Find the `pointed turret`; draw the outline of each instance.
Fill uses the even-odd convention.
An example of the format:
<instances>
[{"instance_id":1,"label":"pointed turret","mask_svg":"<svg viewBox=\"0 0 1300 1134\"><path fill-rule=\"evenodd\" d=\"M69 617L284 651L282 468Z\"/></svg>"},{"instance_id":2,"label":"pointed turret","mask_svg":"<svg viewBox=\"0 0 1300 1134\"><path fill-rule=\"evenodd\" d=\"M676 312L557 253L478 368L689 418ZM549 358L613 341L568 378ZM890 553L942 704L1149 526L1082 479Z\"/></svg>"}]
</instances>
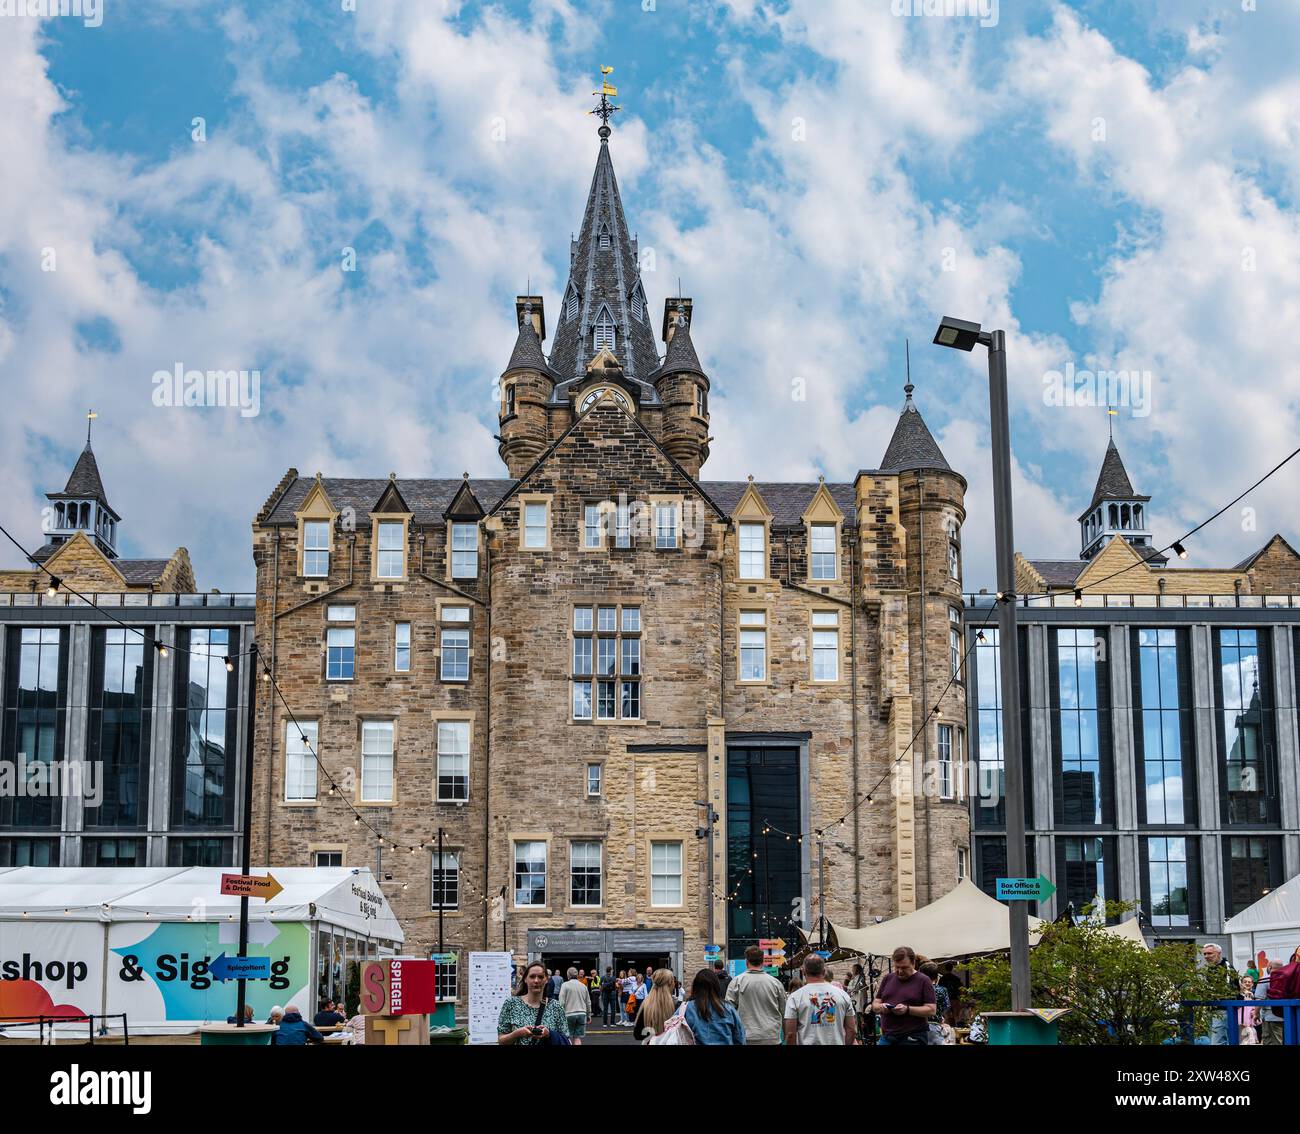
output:
<instances>
[{"instance_id":1,"label":"pointed turret","mask_svg":"<svg viewBox=\"0 0 1300 1134\"><path fill-rule=\"evenodd\" d=\"M915 404L913 397L914 386L909 382L905 387L905 404L881 464L881 471L896 472L923 470L952 471Z\"/></svg>"},{"instance_id":2,"label":"pointed turret","mask_svg":"<svg viewBox=\"0 0 1300 1134\"><path fill-rule=\"evenodd\" d=\"M46 543L35 557L41 559L52 552L78 532L85 533L110 560L117 557L116 542L117 526L121 519L109 503L88 434L85 446L74 465L63 491L45 494L52 505L46 511L45 531Z\"/></svg>"},{"instance_id":3,"label":"pointed turret","mask_svg":"<svg viewBox=\"0 0 1300 1134\"><path fill-rule=\"evenodd\" d=\"M691 299L684 297L671 297L665 301L663 332L666 350L663 362L651 377L663 407L662 443L667 452L691 475L697 477L708 456L708 394L710 385L691 340L690 327Z\"/></svg>"},{"instance_id":4,"label":"pointed turret","mask_svg":"<svg viewBox=\"0 0 1300 1134\"><path fill-rule=\"evenodd\" d=\"M522 295L516 298L516 312L519 329L513 351L501 378L501 399L499 417L499 454L513 476L520 476L539 456L548 442L549 430L546 406L554 390L557 377L547 362L541 344L546 332L542 296Z\"/></svg>"},{"instance_id":5,"label":"pointed turret","mask_svg":"<svg viewBox=\"0 0 1300 1134\"><path fill-rule=\"evenodd\" d=\"M1163 566L1168 557L1153 553L1145 506L1151 497L1136 493L1112 436L1109 441L1089 507L1079 517L1081 533L1081 560L1091 560L1116 536L1123 538L1154 566Z\"/></svg>"},{"instance_id":6,"label":"pointed turret","mask_svg":"<svg viewBox=\"0 0 1300 1134\"><path fill-rule=\"evenodd\" d=\"M637 241L629 232L610 154L607 127L602 127L600 148L579 233L571 243L570 270L548 363L564 384L584 380L590 361L606 346L616 356L627 378L644 385L659 363L639 269ZM555 394L558 401L568 392L561 387ZM647 400L654 401L653 391L646 386Z\"/></svg>"}]
</instances>

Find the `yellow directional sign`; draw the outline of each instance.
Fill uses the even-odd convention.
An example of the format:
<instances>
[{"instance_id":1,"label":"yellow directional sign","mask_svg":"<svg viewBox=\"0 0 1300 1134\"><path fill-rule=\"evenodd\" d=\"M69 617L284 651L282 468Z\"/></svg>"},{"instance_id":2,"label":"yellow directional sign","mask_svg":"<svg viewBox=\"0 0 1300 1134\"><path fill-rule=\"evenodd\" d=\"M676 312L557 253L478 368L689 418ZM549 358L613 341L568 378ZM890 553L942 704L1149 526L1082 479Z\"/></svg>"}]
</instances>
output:
<instances>
[{"instance_id":1,"label":"yellow directional sign","mask_svg":"<svg viewBox=\"0 0 1300 1134\"><path fill-rule=\"evenodd\" d=\"M230 896L258 898L269 901L282 892L283 887L269 874L263 876L223 873L221 877L220 894Z\"/></svg>"}]
</instances>

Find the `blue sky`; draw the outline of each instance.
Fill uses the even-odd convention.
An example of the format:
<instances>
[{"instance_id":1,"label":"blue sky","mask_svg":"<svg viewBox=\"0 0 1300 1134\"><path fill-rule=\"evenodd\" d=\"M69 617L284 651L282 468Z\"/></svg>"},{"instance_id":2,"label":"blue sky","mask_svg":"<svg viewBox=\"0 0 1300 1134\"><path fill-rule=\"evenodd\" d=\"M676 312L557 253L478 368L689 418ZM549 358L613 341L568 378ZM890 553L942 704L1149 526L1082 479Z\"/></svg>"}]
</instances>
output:
<instances>
[{"instance_id":1,"label":"blue sky","mask_svg":"<svg viewBox=\"0 0 1300 1134\"><path fill-rule=\"evenodd\" d=\"M992 584L986 392L981 361L928 345L943 312L1008 329L1019 547L1038 557L1069 557L1106 442L1105 409L1048 404L1052 372L1103 367L1149 375L1149 413L1120 412L1115 433L1138 490L1150 493L1158 543L1191 528L1294 447L1300 386L1289 348L1299 327L1300 75L1288 46L1300 41L1300 9L1270 0L1003 1L995 22L924 13L944 3L891 0L641 0L475 4L380 0L216 5L106 0L100 27L69 17L0 19L1 144L13 171L0 188L0 523L35 546L44 491L60 489L82 440L86 407L99 411L95 447L129 556L189 548L201 587L251 587L250 520L290 463L307 475L496 476L494 383L513 345L513 298L530 278L554 315L598 144L589 109L600 63L612 64L623 108L611 147L630 223L655 256L644 282L655 311L680 278L695 304L694 339L712 379L715 446L704 478L846 478L879 462L900 407L906 337L920 405L951 463L969 479L966 585ZM1294 476L1285 474L1197 539L1192 562L1235 563L1277 530L1300 535ZM154 406L152 374L183 367L260 370L261 412ZM356 249L356 272L340 271L343 248Z\"/></svg>"}]
</instances>

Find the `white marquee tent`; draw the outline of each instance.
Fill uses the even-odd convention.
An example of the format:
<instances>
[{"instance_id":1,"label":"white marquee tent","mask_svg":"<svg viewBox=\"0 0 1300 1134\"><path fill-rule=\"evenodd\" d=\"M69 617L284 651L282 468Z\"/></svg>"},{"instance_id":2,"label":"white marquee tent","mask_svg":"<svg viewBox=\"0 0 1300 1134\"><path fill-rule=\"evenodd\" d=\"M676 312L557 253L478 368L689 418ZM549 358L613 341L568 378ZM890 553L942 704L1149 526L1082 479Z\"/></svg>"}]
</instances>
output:
<instances>
[{"instance_id":1,"label":"white marquee tent","mask_svg":"<svg viewBox=\"0 0 1300 1134\"><path fill-rule=\"evenodd\" d=\"M221 980L222 961L238 954L239 898L220 894L222 868L19 868L0 870L0 1027L7 1018L125 1013L131 1031L187 1031L204 1022L222 1021L234 1011L236 983ZM346 868L254 867L252 875L271 874L283 889L270 900L250 899L249 957L267 958L268 977L247 982L255 1017L263 1020L273 1004L296 1003L307 1016L319 997L342 998L350 963L396 953L405 935L370 870ZM110 1030L120 1030L121 1021L110 1021Z\"/></svg>"},{"instance_id":2,"label":"white marquee tent","mask_svg":"<svg viewBox=\"0 0 1300 1134\"><path fill-rule=\"evenodd\" d=\"M842 950L888 957L898 945L907 945L926 958L943 959L996 952L1010 948L1009 906L988 896L971 879L964 879L950 892L922 909L872 926L852 928L832 924L835 944ZM1030 917L1031 936L1043 925L1039 918Z\"/></svg>"},{"instance_id":3,"label":"white marquee tent","mask_svg":"<svg viewBox=\"0 0 1300 1134\"><path fill-rule=\"evenodd\" d=\"M985 894L971 879L965 879L947 894L922 909L872 926L852 928L831 923L832 942L836 948L848 952L888 957L898 945L909 945L920 955L933 959L948 959L998 952L1010 948L1009 906ZM1138 921L1136 917L1105 930L1110 934L1147 947ZM1032 915L1029 919L1031 944L1036 943L1039 931L1046 923Z\"/></svg>"},{"instance_id":4,"label":"white marquee tent","mask_svg":"<svg viewBox=\"0 0 1300 1134\"><path fill-rule=\"evenodd\" d=\"M1300 943L1300 875L1297 875L1224 923L1230 942L1231 964L1241 972L1260 951L1286 962Z\"/></svg>"}]
</instances>

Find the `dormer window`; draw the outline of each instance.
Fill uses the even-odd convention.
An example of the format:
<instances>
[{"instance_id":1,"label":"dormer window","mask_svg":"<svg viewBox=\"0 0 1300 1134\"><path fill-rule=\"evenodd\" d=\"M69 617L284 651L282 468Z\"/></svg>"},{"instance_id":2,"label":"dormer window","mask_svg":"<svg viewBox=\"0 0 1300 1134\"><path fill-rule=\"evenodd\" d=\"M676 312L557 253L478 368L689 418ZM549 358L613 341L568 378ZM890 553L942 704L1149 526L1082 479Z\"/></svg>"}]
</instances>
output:
<instances>
[{"instance_id":1,"label":"dormer window","mask_svg":"<svg viewBox=\"0 0 1300 1134\"><path fill-rule=\"evenodd\" d=\"M609 230L607 225L602 225L599 235L599 248L602 250L608 250L611 246L611 239Z\"/></svg>"},{"instance_id":2,"label":"dormer window","mask_svg":"<svg viewBox=\"0 0 1300 1134\"><path fill-rule=\"evenodd\" d=\"M595 350L607 349L613 352L616 347L616 337L615 324L607 310L602 310L594 328L594 334L593 345Z\"/></svg>"},{"instance_id":3,"label":"dormer window","mask_svg":"<svg viewBox=\"0 0 1300 1134\"><path fill-rule=\"evenodd\" d=\"M633 315L638 321L644 322L645 310L644 299L639 286L633 290L631 298L631 307Z\"/></svg>"},{"instance_id":4,"label":"dormer window","mask_svg":"<svg viewBox=\"0 0 1300 1134\"><path fill-rule=\"evenodd\" d=\"M575 289L571 287L565 302L564 316L567 321L571 321L577 318L578 312L578 295Z\"/></svg>"}]
</instances>

